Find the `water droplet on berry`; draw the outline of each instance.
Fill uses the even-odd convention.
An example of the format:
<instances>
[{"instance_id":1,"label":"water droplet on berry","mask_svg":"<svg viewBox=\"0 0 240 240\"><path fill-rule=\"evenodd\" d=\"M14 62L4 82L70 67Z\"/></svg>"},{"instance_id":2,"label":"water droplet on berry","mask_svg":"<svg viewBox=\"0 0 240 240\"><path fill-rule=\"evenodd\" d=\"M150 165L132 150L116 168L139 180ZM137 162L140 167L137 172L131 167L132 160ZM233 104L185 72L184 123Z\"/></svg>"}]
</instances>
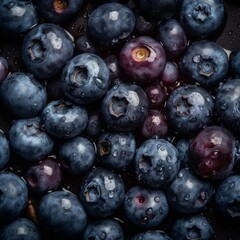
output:
<instances>
[{"instance_id":1,"label":"water droplet on berry","mask_svg":"<svg viewBox=\"0 0 240 240\"><path fill-rule=\"evenodd\" d=\"M161 202L160 201L160 200L159 196L155 196L157 197L154 197L154 201L157 203Z\"/></svg>"}]
</instances>

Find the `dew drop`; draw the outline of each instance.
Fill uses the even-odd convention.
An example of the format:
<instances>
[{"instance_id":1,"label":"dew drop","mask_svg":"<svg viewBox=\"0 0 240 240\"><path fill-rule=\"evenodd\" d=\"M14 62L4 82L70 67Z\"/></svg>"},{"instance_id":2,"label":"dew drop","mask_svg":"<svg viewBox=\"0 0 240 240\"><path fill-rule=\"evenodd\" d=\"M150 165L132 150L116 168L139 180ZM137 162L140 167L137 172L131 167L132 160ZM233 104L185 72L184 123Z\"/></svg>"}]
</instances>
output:
<instances>
[{"instance_id":1,"label":"dew drop","mask_svg":"<svg viewBox=\"0 0 240 240\"><path fill-rule=\"evenodd\" d=\"M114 196L114 192L113 191L109 191L108 196L109 198L113 198Z\"/></svg>"},{"instance_id":2,"label":"dew drop","mask_svg":"<svg viewBox=\"0 0 240 240\"><path fill-rule=\"evenodd\" d=\"M155 196L154 199L155 202L158 203L160 202L160 200L159 196Z\"/></svg>"},{"instance_id":3,"label":"dew drop","mask_svg":"<svg viewBox=\"0 0 240 240\"><path fill-rule=\"evenodd\" d=\"M148 208L146 211L146 215L151 215L153 213L153 209L152 208Z\"/></svg>"},{"instance_id":4,"label":"dew drop","mask_svg":"<svg viewBox=\"0 0 240 240\"><path fill-rule=\"evenodd\" d=\"M233 182L229 184L229 188L231 188L231 189L235 187L235 183Z\"/></svg>"}]
</instances>

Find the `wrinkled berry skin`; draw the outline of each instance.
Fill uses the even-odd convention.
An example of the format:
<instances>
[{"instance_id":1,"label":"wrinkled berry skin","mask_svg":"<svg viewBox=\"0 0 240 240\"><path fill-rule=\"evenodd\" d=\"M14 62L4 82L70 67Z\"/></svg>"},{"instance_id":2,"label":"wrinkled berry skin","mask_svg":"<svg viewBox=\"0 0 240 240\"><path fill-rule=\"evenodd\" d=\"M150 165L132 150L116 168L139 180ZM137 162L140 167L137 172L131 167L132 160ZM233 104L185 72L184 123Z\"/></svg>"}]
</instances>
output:
<instances>
[{"instance_id":1,"label":"wrinkled berry skin","mask_svg":"<svg viewBox=\"0 0 240 240\"><path fill-rule=\"evenodd\" d=\"M87 111L84 107L78 106L67 101L63 100L55 100L57 101L52 101L47 104L44 108L42 112L42 116L41 118L43 126L48 133L53 136L62 139L67 139L75 137L83 132L83 131L87 125L88 119L88 115Z\"/></svg>"},{"instance_id":2,"label":"wrinkled berry skin","mask_svg":"<svg viewBox=\"0 0 240 240\"><path fill-rule=\"evenodd\" d=\"M145 185L151 188L159 188L165 186L174 179L177 174L179 170L180 164L178 157L178 152L176 148L169 142L163 139L149 139L141 144L136 153L135 158L135 171L140 181Z\"/></svg>"},{"instance_id":3,"label":"wrinkled berry skin","mask_svg":"<svg viewBox=\"0 0 240 240\"><path fill-rule=\"evenodd\" d=\"M165 66L166 62L166 56L164 50L162 46L159 42L152 38L147 36L141 36L131 40L124 45L120 52L119 58L120 60L120 65L124 74L132 81L134 81L140 84L147 84L151 82L157 78L163 70Z\"/></svg>"},{"instance_id":4,"label":"wrinkled berry skin","mask_svg":"<svg viewBox=\"0 0 240 240\"><path fill-rule=\"evenodd\" d=\"M145 118L147 114L148 106L148 100L146 95L143 89L139 85L122 83L116 85L109 90L103 99L101 105L101 115L105 123L112 129L119 131L128 131L132 130L141 125Z\"/></svg>"},{"instance_id":5,"label":"wrinkled berry skin","mask_svg":"<svg viewBox=\"0 0 240 240\"><path fill-rule=\"evenodd\" d=\"M189 0L183 0L180 11L180 21L184 28L190 35L198 37L204 37L211 36L219 31L223 26L225 22L225 11L223 2L220 0L199 0L195 1Z\"/></svg>"},{"instance_id":6,"label":"wrinkled berry skin","mask_svg":"<svg viewBox=\"0 0 240 240\"><path fill-rule=\"evenodd\" d=\"M239 102L240 98L239 94L240 88L240 79L231 79L231 80L219 86L216 93L215 104L215 110L222 123L228 128L232 130L235 133L240 133L240 127L239 129L240 123Z\"/></svg>"},{"instance_id":7,"label":"wrinkled berry skin","mask_svg":"<svg viewBox=\"0 0 240 240\"><path fill-rule=\"evenodd\" d=\"M27 32L27 31L39 22L38 15L34 5L32 1L18 0L13 1L11 0L2 0L0 3L0 27L1 31L4 31L15 34L19 34Z\"/></svg>"},{"instance_id":8,"label":"wrinkled berry skin","mask_svg":"<svg viewBox=\"0 0 240 240\"><path fill-rule=\"evenodd\" d=\"M68 172L72 174L82 174L87 172L91 168L94 163L96 157L95 150L93 143L91 141L84 137L77 137L67 141L61 145L59 147L58 155L58 159L60 162L62 167Z\"/></svg>"},{"instance_id":9,"label":"wrinkled berry skin","mask_svg":"<svg viewBox=\"0 0 240 240\"><path fill-rule=\"evenodd\" d=\"M162 44L168 59L175 59L181 56L184 52L187 47L188 41L187 35L186 34L179 21L175 19L170 19L165 21L164 21L159 25L158 32L158 38L159 40Z\"/></svg>"},{"instance_id":10,"label":"wrinkled berry skin","mask_svg":"<svg viewBox=\"0 0 240 240\"><path fill-rule=\"evenodd\" d=\"M56 24L61 23L67 22L69 20L80 10L83 4L83 0L67 1L60 1L60 2L56 0L38 0L36 3L37 9L40 17L43 19L47 22L56 23Z\"/></svg>"},{"instance_id":11,"label":"wrinkled berry skin","mask_svg":"<svg viewBox=\"0 0 240 240\"><path fill-rule=\"evenodd\" d=\"M212 227L204 216L200 215L192 215L194 216L189 216L180 218L176 220L173 224L171 234L173 238L173 240L185 240L187 239L192 240L199 239L204 240L208 240L212 239L213 234L213 230Z\"/></svg>"},{"instance_id":12,"label":"wrinkled berry skin","mask_svg":"<svg viewBox=\"0 0 240 240\"><path fill-rule=\"evenodd\" d=\"M198 175L204 178L213 179L222 179L229 175L232 171L234 163L234 157L233 157L235 146L235 140L231 132L223 127L219 126L209 126L204 129L198 133L191 143L189 149L190 163L193 168Z\"/></svg>"},{"instance_id":13,"label":"wrinkled berry skin","mask_svg":"<svg viewBox=\"0 0 240 240\"><path fill-rule=\"evenodd\" d=\"M209 92L202 88L197 86L191 85L184 85L186 86L181 86L177 88L170 94L166 104L166 114L168 121L169 125L177 131L182 134L193 134L200 130L211 122L213 113L213 101L212 97Z\"/></svg>"},{"instance_id":14,"label":"wrinkled berry skin","mask_svg":"<svg viewBox=\"0 0 240 240\"><path fill-rule=\"evenodd\" d=\"M139 3L139 5L143 15L150 18L164 19L168 19L173 17L177 10L179 8L182 1L180 0L140 0Z\"/></svg>"},{"instance_id":15,"label":"wrinkled berry skin","mask_svg":"<svg viewBox=\"0 0 240 240\"><path fill-rule=\"evenodd\" d=\"M216 189L215 200L215 206L218 213L222 218L229 220L233 220L235 221L240 219L240 205L239 201L240 195L240 176L238 175L231 175L225 179L221 182L220 183Z\"/></svg>"},{"instance_id":16,"label":"wrinkled berry skin","mask_svg":"<svg viewBox=\"0 0 240 240\"><path fill-rule=\"evenodd\" d=\"M49 155L53 149L54 143L52 139L41 127L40 118L36 116L36 118L25 119L21 119L14 121L9 131L9 141L11 148L16 154L25 159L29 161L36 161L41 160Z\"/></svg>"},{"instance_id":17,"label":"wrinkled berry skin","mask_svg":"<svg viewBox=\"0 0 240 240\"><path fill-rule=\"evenodd\" d=\"M165 194L160 190L155 190L148 188L144 188L137 186L133 186L126 194L124 204L124 211L127 218L133 223L138 226L147 229L156 226L160 224L164 221L168 214L169 209L167 200Z\"/></svg>"},{"instance_id":18,"label":"wrinkled berry skin","mask_svg":"<svg viewBox=\"0 0 240 240\"><path fill-rule=\"evenodd\" d=\"M52 77L58 74L61 70L67 61L72 57L74 48L73 47L73 42L68 33L62 28L54 24L48 23L44 23L38 25L30 30L24 37L22 47L22 58L25 65L29 72L33 73L37 78L47 79Z\"/></svg>"},{"instance_id":19,"label":"wrinkled berry skin","mask_svg":"<svg viewBox=\"0 0 240 240\"><path fill-rule=\"evenodd\" d=\"M186 169L181 169L176 177L167 190L167 198L169 203L174 210L181 213L188 214L194 214L200 212L208 204L212 197L214 192L213 186L209 183L199 178L192 174Z\"/></svg>"},{"instance_id":20,"label":"wrinkled berry skin","mask_svg":"<svg viewBox=\"0 0 240 240\"><path fill-rule=\"evenodd\" d=\"M2 170L6 165L9 162L10 158L10 149L8 140L3 132L0 129L0 170Z\"/></svg>"},{"instance_id":21,"label":"wrinkled berry skin","mask_svg":"<svg viewBox=\"0 0 240 240\"><path fill-rule=\"evenodd\" d=\"M49 229L59 237L64 237L70 239L77 236L82 232L85 227L87 223L87 216L81 204L78 199L73 193L69 192L60 191L57 191L46 194L40 201L38 208L38 214L40 222L46 229Z\"/></svg>"},{"instance_id":22,"label":"wrinkled berry skin","mask_svg":"<svg viewBox=\"0 0 240 240\"><path fill-rule=\"evenodd\" d=\"M47 101L47 94L45 89L40 83L36 81L34 77L30 74L18 72L15 72L6 77L2 83L0 90L0 94L1 98L4 103L17 117L22 118L29 118L38 116L41 112L45 105Z\"/></svg>"},{"instance_id":23,"label":"wrinkled berry skin","mask_svg":"<svg viewBox=\"0 0 240 240\"><path fill-rule=\"evenodd\" d=\"M10 172L0 172L0 203L1 201L0 208L0 223L5 223L8 221L15 219L23 210L26 207L28 198L28 190L26 185L24 181L19 177L15 174Z\"/></svg>"},{"instance_id":24,"label":"wrinkled berry skin","mask_svg":"<svg viewBox=\"0 0 240 240\"><path fill-rule=\"evenodd\" d=\"M211 87L216 86L225 79L228 71L228 58L227 54L221 46L215 42L204 40L200 40L202 41L197 41L191 44L184 53L180 63L180 68L182 73L186 80L190 82L197 83L204 87Z\"/></svg>"},{"instance_id":25,"label":"wrinkled berry skin","mask_svg":"<svg viewBox=\"0 0 240 240\"><path fill-rule=\"evenodd\" d=\"M167 234L162 231L154 230L147 230L149 231L139 233L135 235L130 239L133 240L150 240L148 239L155 240L171 240L171 239Z\"/></svg>"},{"instance_id":26,"label":"wrinkled berry skin","mask_svg":"<svg viewBox=\"0 0 240 240\"><path fill-rule=\"evenodd\" d=\"M130 132L122 132L118 133L112 132L104 132L100 137L98 141L97 147L98 151L98 156L100 160L100 164L104 167L111 169L120 169L127 166L132 163L135 153L136 147L136 143L134 135Z\"/></svg>"},{"instance_id":27,"label":"wrinkled berry skin","mask_svg":"<svg viewBox=\"0 0 240 240\"><path fill-rule=\"evenodd\" d=\"M98 56L94 54L87 53L83 53L76 56L67 63L64 68L62 72L61 79L61 83L62 89L64 93L67 97L71 101L77 104L86 104L94 102L100 99L107 91L110 84L109 71L104 61Z\"/></svg>"},{"instance_id":28,"label":"wrinkled berry skin","mask_svg":"<svg viewBox=\"0 0 240 240\"><path fill-rule=\"evenodd\" d=\"M83 233L83 237L82 240L97 239L101 239L112 240L116 239L117 240L124 240L124 235L121 227L118 222L112 219L110 219L106 218L106 219L99 220L89 223L85 229Z\"/></svg>"},{"instance_id":29,"label":"wrinkled berry skin","mask_svg":"<svg viewBox=\"0 0 240 240\"><path fill-rule=\"evenodd\" d=\"M109 48L124 40L129 37L133 30L135 25L135 17L131 9L119 3L107 3L101 5L94 10L90 15L88 21L88 29L90 37L99 45L103 47Z\"/></svg>"},{"instance_id":30,"label":"wrinkled berry skin","mask_svg":"<svg viewBox=\"0 0 240 240\"><path fill-rule=\"evenodd\" d=\"M47 158L49 159L45 159L39 163L28 168L27 172L26 173L26 180L30 189L37 194L40 195L46 194L47 192L52 190L56 190L59 185L61 181L62 173L61 175L61 170L55 159L51 158Z\"/></svg>"},{"instance_id":31,"label":"wrinkled berry skin","mask_svg":"<svg viewBox=\"0 0 240 240\"><path fill-rule=\"evenodd\" d=\"M88 172L84 179L80 189L80 193L79 196L82 203L88 215L93 217L102 218L111 215L116 209L120 207L124 200L125 193L125 189L124 184L120 176L108 170L101 168L94 168Z\"/></svg>"},{"instance_id":32,"label":"wrinkled berry skin","mask_svg":"<svg viewBox=\"0 0 240 240\"><path fill-rule=\"evenodd\" d=\"M4 227L5 228L0 229L0 239L3 240L40 240L42 239L38 228L37 227L32 221L26 218L18 218L12 222Z\"/></svg>"}]
</instances>

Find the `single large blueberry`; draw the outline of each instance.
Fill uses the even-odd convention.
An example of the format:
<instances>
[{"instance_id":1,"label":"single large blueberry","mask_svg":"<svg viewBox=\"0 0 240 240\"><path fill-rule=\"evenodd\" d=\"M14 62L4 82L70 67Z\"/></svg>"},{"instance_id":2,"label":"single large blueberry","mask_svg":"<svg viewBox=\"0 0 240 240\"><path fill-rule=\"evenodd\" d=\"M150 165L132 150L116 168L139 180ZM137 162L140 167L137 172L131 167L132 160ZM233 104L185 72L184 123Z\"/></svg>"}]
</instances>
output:
<instances>
[{"instance_id":1,"label":"single large blueberry","mask_svg":"<svg viewBox=\"0 0 240 240\"><path fill-rule=\"evenodd\" d=\"M47 101L47 94L45 89L40 83L36 81L33 75L25 73L19 72L14 72L4 79L1 86L0 90L0 94L1 98L4 103L17 117L22 118L27 118L34 117L38 116L41 112Z\"/></svg>"},{"instance_id":2,"label":"single large blueberry","mask_svg":"<svg viewBox=\"0 0 240 240\"><path fill-rule=\"evenodd\" d=\"M60 145L58 153L58 159L60 162L63 168L68 172L74 174L82 174L87 172L91 168L94 163L96 156L94 145L91 141L84 137L77 137L67 141L61 145Z\"/></svg>"},{"instance_id":3,"label":"single large blueberry","mask_svg":"<svg viewBox=\"0 0 240 240\"><path fill-rule=\"evenodd\" d=\"M120 207L124 200L125 192L125 187L123 182L120 176L108 170L101 168L95 168L90 170L85 177L81 186L79 195L82 203L88 215L96 217L101 218L111 215L114 211Z\"/></svg>"},{"instance_id":4,"label":"single large blueberry","mask_svg":"<svg viewBox=\"0 0 240 240\"><path fill-rule=\"evenodd\" d=\"M83 0L76 0L72 1L64 0L58 1L60 0L38 0L36 3L37 9L40 17L44 19L46 22L59 23L64 23L71 19L81 8L83 4Z\"/></svg>"},{"instance_id":5,"label":"single large blueberry","mask_svg":"<svg viewBox=\"0 0 240 240\"><path fill-rule=\"evenodd\" d=\"M135 17L131 9L124 5L119 3L107 3L101 5L94 10L90 15L88 21L88 30L90 35L92 39L102 47L110 47L120 42L118 41L124 40L129 37L132 32L134 28L135 22Z\"/></svg>"},{"instance_id":6,"label":"single large blueberry","mask_svg":"<svg viewBox=\"0 0 240 240\"><path fill-rule=\"evenodd\" d=\"M100 159L100 164L105 167L111 169L120 169L129 165L133 160L135 153L136 147L136 143L135 138L133 134L129 132L116 133L112 132L104 132L100 137L98 141L97 147L98 149L98 155Z\"/></svg>"},{"instance_id":7,"label":"single large blueberry","mask_svg":"<svg viewBox=\"0 0 240 240\"><path fill-rule=\"evenodd\" d=\"M240 79L231 79L231 80L219 86L216 93L215 102L215 109L218 117L220 117L221 122L228 128L232 130L232 131L236 133L240 133L240 110L239 112L240 107L239 102L240 104Z\"/></svg>"},{"instance_id":8,"label":"single large blueberry","mask_svg":"<svg viewBox=\"0 0 240 240\"><path fill-rule=\"evenodd\" d=\"M0 175L0 223L6 223L7 221L15 219L23 210L26 207L28 198L28 190L26 185L24 181L19 177L15 174L10 172L1 172Z\"/></svg>"},{"instance_id":9,"label":"single large blueberry","mask_svg":"<svg viewBox=\"0 0 240 240\"><path fill-rule=\"evenodd\" d=\"M40 222L46 229L49 229L59 237L63 237L67 239L71 239L71 237L75 237L79 235L85 227L87 223L87 216L81 204L78 199L74 194L70 192L60 191L57 191L46 194L41 200L38 207L38 214Z\"/></svg>"},{"instance_id":10,"label":"single large blueberry","mask_svg":"<svg viewBox=\"0 0 240 240\"><path fill-rule=\"evenodd\" d=\"M14 121L9 131L9 142L12 149L16 154L25 159L29 161L36 161L41 160L49 155L53 149L54 143L47 133L42 129L40 122L40 116L35 118L25 119L21 119Z\"/></svg>"},{"instance_id":11,"label":"single large blueberry","mask_svg":"<svg viewBox=\"0 0 240 240\"><path fill-rule=\"evenodd\" d=\"M134 129L142 124L147 114L148 106L148 100L146 95L144 91L140 86L133 84L122 83L114 86L109 90L104 98L103 98L101 106L101 115L106 124L111 128L118 131L128 131Z\"/></svg>"},{"instance_id":12,"label":"single large blueberry","mask_svg":"<svg viewBox=\"0 0 240 240\"><path fill-rule=\"evenodd\" d=\"M83 131L87 125L88 119L88 115L86 110L84 107L78 106L70 102L63 100L55 100L57 101L52 101L47 104L42 111L42 115L41 119L43 126L48 133L53 136L62 139L67 139L75 137L83 132Z\"/></svg>"},{"instance_id":13,"label":"single large blueberry","mask_svg":"<svg viewBox=\"0 0 240 240\"><path fill-rule=\"evenodd\" d=\"M38 227L30 220L26 218L17 218L17 219L5 226L3 227L5 228L0 229L0 239L3 240L40 240L42 239Z\"/></svg>"},{"instance_id":14,"label":"single large blueberry","mask_svg":"<svg viewBox=\"0 0 240 240\"><path fill-rule=\"evenodd\" d=\"M0 170L2 170L9 161L10 157L10 152L9 143L5 135L0 128Z\"/></svg>"},{"instance_id":15,"label":"single large blueberry","mask_svg":"<svg viewBox=\"0 0 240 240\"><path fill-rule=\"evenodd\" d=\"M193 216L178 218L173 224L172 228L171 235L173 238L173 240L184 240L189 239L193 240L195 239L208 240L212 239L213 233L213 229L212 227L204 216L200 215L193 215Z\"/></svg>"},{"instance_id":16,"label":"single large blueberry","mask_svg":"<svg viewBox=\"0 0 240 240\"><path fill-rule=\"evenodd\" d=\"M143 188L135 185L127 192L125 197L124 204L124 211L127 218L133 223L140 227L145 228L150 228L158 225L162 223L166 218L168 214L169 209L167 200L165 195L163 191L159 190L154 190L150 188Z\"/></svg>"},{"instance_id":17,"label":"single large blueberry","mask_svg":"<svg viewBox=\"0 0 240 240\"><path fill-rule=\"evenodd\" d=\"M39 22L38 14L32 1L26 0L14 0L16 1L8 0L1 0L0 5L0 29L8 32L16 34L23 33L27 32L27 31Z\"/></svg>"},{"instance_id":18,"label":"single large blueberry","mask_svg":"<svg viewBox=\"0 0 240 240\"><path fill-rule=\"evenodd\" d=\"M139 233L135 235L130 239L133 240L150 240L148 239L155 240L171 240L171 239L165 232L156 230L147 230L149 231Z\"/></svg>"},{"instance_id":19,"label":"single large blueberry","mask_svg":"<svg viewBox=\"0 0 240 240\"><path fill-rule=\"evenodd\" d=\"M224 5L222 0L194 0L196 1L188 0L183 0L180 11L180 20L183 26L187 32L191 35L198 37L206 37L214 34L218 32L223 26L225 22L225 10Z\"/></svg>"},{"instance_id":20,"label":"single large blueberry","mask_svg":"<svg viewBox=\"0 0 240 240\"><path fill-rule=\"evenodd\" d=\"M73 102L77 104L86 104L94 102L98 100L106 93L108 89L110 84L109 71L107 66L103 60L98 56L94 54L87 53L83 53L76 56L67 63L62 72L61 79L61 83L62 89L64 93L67 97L69 99Z\"/></svg>"},{"instance_id":21,"label":"single large blueberry","mask_svg":"<svg viewBox=\"0 0 240 240\"><path fill-rule=\"evenodd\" d=\"M157 188L165 186L173 180L176 176L179 170L180 166L180 162L178 156L178 152L176 148L169 142L163 139L149 139L141 144L136 153L135 160L135 170L138 177L141 182L145 185L151 188Z\"/></svg>"},{"instance_id":22,"label":"single large blueberry","mask_svg":"<svg viewBox=\"0 0 240 240\"><path fill-rule=\"evenodd\" d=\"M231 175L225 179L220 183L216 189L215 199L215 203L216 209L220 216L228 220L233 220L235 221L240 219L240 201L239 203L240 195L240 176L238 175Z\"/></svg>"},{"instance_id":23,"label":"single large blueberry","mask_svg":"<svg viewBox=\"0 0 240 240\"><path fill-rule=\"evenodd\" d=\"M175 130L182 134L193 134L195 133L211 122L213 113L213 101L212 97L209 92L202 88L194 85L184 85L177 88L170 94L166 104L166 112L167 120L169 121L169 125Z\"/></svg>"},{"instance_id":24,"label":"single large blueberry","mask_svg":"<svg viewBox=\"0 0 240 240\"><path fill-rule=\"evenodd\" d=\"M47 79L52 77L59 73L67 61L72 57L73 53L73 42L69 34L62 28L54 24L48 23L42 23L31 29L24 37L22 47L22 58L25 65L28 70L32 73L39 78Z\"/></svg>"},{"instance_id":25,"label":"single large blueberry","mask_svg":"<svg viewBox=\"0 0 240 240\"><path fill-rule=\"evenodd\" d=\"M180 68L183 75L187 81L197 83L204 87L210 87L217 86L220 82L224 81L228 71L228 57L225 51L220 45L215 42L204 40L200 40L202 41L197 41L193 43L188 47L183 56L180 63Z\"/></svg>"},{"instance_id":26,"label":"single large blueberry","mask_svg":"<svg viewBox=\"0 0 240 240\"><path fill-rule=\"evenodd\" d=\"M88 224L83 233L83 239L81 240L89 240L93 239L93 240L97 239L116 240L124 240L124 234L122 229L118 222L112 219L104 218L106 219L103 219L91 222Z\"/></svg>"},{"instance_id":27,"label":"single large blueberry","mask_svg":"<svg viewBox=\"0 0 240 240\"><path fill-rule=\"evenodd\" d=\"M193 214L199 212L208 204L212 197L214 192L213 186L208 182L200 179L185 169L181 169L175 179L167 189L167 196L169 203L172 207L172 208L178 212L186 214Z\"/></svg>"}]
</instances>

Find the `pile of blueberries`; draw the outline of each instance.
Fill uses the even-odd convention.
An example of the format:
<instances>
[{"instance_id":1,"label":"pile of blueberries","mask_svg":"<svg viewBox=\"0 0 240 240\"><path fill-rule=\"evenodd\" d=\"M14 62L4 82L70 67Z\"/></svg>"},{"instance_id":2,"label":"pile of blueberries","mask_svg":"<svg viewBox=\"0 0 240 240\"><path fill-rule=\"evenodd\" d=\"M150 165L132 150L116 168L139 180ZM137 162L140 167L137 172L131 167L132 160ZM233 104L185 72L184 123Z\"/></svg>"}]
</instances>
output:
<instances>
[{"instance_id":1,"label":"pile of blueberries","mask_svg":"<svg viewBox=\"0 0 240 240\"><path fill-rule=\"evenodd\" d=\"M239 223L240 217L240 145L239 141L240 127L240 51L229 52L215 41L225 27L227 16L225 7L222 0L75 0L0 0L0 30L5 39L15 39L20 49L21 61L19 70L14 72L6 56L0 55L0 110L1 120L7 120L7 127L0 132L0 240L45 240L49 239L76 240L206 240L215 239L212 214L222 222ZM86 25L81 34L72 35L66 26L85 14Z\"/></svg>"}]
</instances>

